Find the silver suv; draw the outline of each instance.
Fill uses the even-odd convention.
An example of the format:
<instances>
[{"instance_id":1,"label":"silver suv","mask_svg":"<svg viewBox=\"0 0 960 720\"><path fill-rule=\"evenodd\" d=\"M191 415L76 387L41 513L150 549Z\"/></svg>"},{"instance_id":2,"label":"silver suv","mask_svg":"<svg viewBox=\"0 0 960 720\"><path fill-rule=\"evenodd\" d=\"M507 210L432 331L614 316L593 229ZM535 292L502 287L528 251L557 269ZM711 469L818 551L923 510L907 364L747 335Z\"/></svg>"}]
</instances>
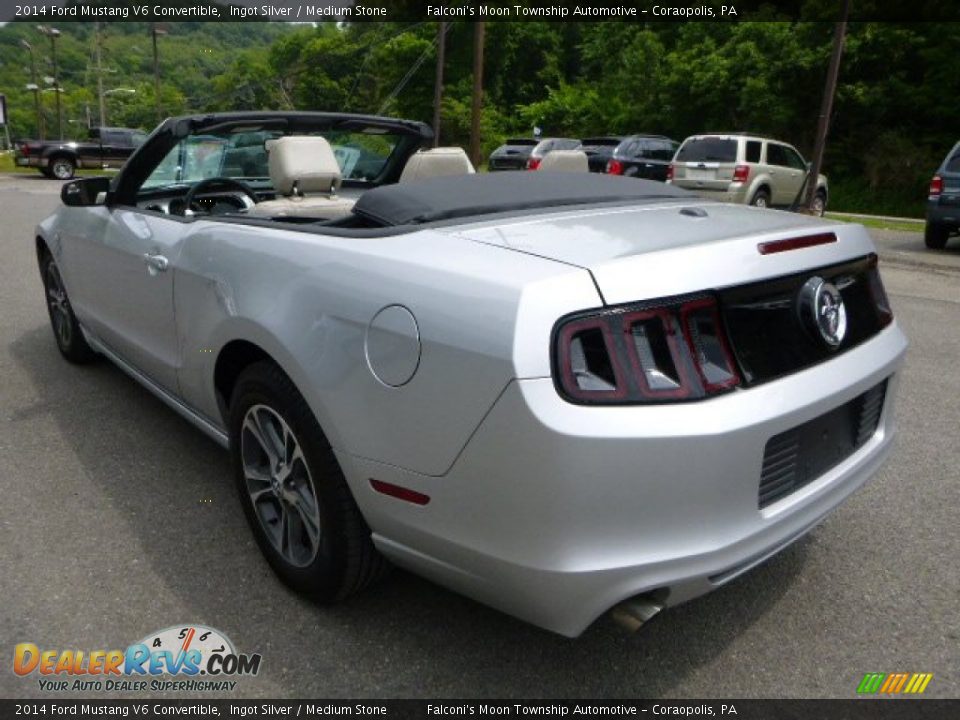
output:
<instances>
[{"instance_id":1,"label":"silver suv","mask_svg":"<svg viewBox=\"0 0 960 720\"><path fill-rule=\"evenodd\" d=\"M761 207L789 207L803 200L800 189L805 189L804 180L809 171L809 165L793 146L776 140L752 135L731 133L696 135L687 138L679 148L668 171L668 182L702 195L727 202L749 204ZM826 207L828 195L827 178L819 175L813 208L815 214L822 215Z\"/></svg>"}]
</instances>

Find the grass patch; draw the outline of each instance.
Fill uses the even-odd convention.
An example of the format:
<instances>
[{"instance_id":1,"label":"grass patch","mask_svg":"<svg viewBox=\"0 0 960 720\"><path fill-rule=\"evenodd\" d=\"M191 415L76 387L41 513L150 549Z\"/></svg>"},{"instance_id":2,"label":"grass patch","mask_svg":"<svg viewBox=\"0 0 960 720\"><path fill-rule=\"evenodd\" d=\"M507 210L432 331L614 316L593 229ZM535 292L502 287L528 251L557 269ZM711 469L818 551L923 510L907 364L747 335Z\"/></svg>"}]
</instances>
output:
<instances>
[{"instance_id":1,"label":"grass patch","mask_svg":"<svg viewBox=\"0 0 960 720\"><path fill-rule=\"evenodd\" d=\"M829 212L825 215L830 219L837 220L843 222L857 223L869 228L906 232L912 232L921 233L924 229L924 222L919 220L917 221L902 221L886 220L879 218L866 218L856 217L840 213Z\"/></svg>"}]
</instances>

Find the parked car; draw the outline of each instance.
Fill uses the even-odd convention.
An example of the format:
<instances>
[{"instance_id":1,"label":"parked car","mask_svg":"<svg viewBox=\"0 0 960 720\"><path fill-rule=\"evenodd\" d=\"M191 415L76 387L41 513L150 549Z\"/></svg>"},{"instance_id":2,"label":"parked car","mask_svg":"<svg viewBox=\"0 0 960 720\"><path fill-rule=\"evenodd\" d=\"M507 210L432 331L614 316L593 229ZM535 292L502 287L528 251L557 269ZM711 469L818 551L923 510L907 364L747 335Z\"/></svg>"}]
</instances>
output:
<instances>
[{"instance_id":1,"label":"parked car","mask_svg":"<svg viewBox=\"0 0 960 720\"><path fill-rule=\"evenodd\" d=\"M124 128L104 128L91 128L87 141L23 140L14 143L15 165L25 167L35 167L48 177L64 180L72 178L77 168L119 168L148 135L140 130Z\"/></svg>"},{"instance_id":2,"label":"parked car","mask_svg":"<svg viewBox=\"0 0 960 720\"><path fill-rule=\"evenodd\" d=\"M670 164L679 145L676 141L661 135L633 135L623 140L615 149L605 169L608 174L648 179L664 182L667 178Z\"/></svg>"},{"instance_id":3,"label":"parked car","mask_svg":"<svg viewBox=\"0 0 960 720\"><path fill-rule=\"evenodd\" d=\"M322 602L339 601L372 582L390 561L558 634L575 636L609 609L633 624L730 581L807 533L876 472L894 442L893 406L906 344L886 300L870 235L860 226L705 201L666 184L587 173L520 173L431 175L431 151L416 154L418 180L403 181L403 165L433 134L421 123L366 116L290 112L199 115L165 121L114 178L84 178L64 184L61 206L36 229L35 246L55 342L66 360L81 363L104 355L230 452L237 491L254 536L276 574L291 587ZM379 154L376 178L343 180L337 149L354 143ZM242 134L244 154L262 146L270 177L243 175L258 162L223 162ZM205 176L217 158L235 175ZM172 159L183 163L172 181L164 167ZM438 173L456 158L438 152Z\"/></svg>"},{"instance_id":4,"label":"parked car","mask_svg":"<svg viewBox=\"0 0 960 720\"><path fill-rule=\"evenodd\" d=\"M944 159L930 183L926 217L925 243L928 248L935 249L944 248L951 234L960 230L960 141L950 151Z\"/></svg>"},{"instance_id":5,"label":"parked car","mask_svg":"<svg viewBox=\"0 0 960 720\"><path fill-rule=\"evenodd\" d=\"M534 148L539 144L540 140L533 138L511 138L506 140L504 144L495 149L488 159L488 171L513 170L524 170L528 159Z\"/></svg>"},{"instance_id":6,"label":"parked car","mask_svg":"<svg viewBox=\"0 0 960 720\"><path fill-rule=\"evenodd\" d=\"M623 136L602 136L598 137L584 138L581 142L582 147L580 149L586 154L588 161L588 167L590 172L602 173L606 172L607 163L612 155L614 150L623 140Z\"/></svg>"},{"instance_id":7,"label":"parked car","mask_svg":"<svg viewBox=\"0 0 960 720\"><path fill-rule=\"evenodd\" d=\"M554 150L569 150L580 149L580 140L561 138L546 138L538 140L530 140L515 138L509 140L493 152L488 161L488 170L492 171L507 170L536 170L545 155Z\"/></svg>"},{"instance_id":8,"label":"parked car","mask_svg":"<svg viewBox=\"0 0 960 720\"><path fill-rule=\"evenodd\" d=\"M788 208L803 200L806 179L809 174L809 165L794 147L783 142L750 134L727 133L695 135L686 139L678 150L672 162L668 181L701 195L729 202L749 204L754 206ZM827 178L821 174L818 178L812 212L820 217L824 214L828 200Z\"/></svg>"}]
</instances>

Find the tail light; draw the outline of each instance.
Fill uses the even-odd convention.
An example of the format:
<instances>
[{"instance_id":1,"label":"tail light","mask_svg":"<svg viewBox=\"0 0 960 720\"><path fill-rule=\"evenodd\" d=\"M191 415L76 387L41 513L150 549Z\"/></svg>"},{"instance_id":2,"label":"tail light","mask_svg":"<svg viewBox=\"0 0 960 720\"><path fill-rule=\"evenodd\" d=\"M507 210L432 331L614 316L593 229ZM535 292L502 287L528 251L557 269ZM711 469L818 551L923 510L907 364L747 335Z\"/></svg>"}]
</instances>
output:
<instances>
[{"instance_id":1,"label":"tail light","mask_svg":"<svg viewBox=\"0 0 960 720\"><path fill-rule=\"evenodd\" d=\"M30 149L28 144L23 143L17 146L19 151L22 156L27 157L30 153Z\"/></svg>"},{"instance_id":2,"label":"tail light","mask_svg":"<svg viewBox=\"0 0 960 720\"><path fill-rule=\"evenodd\" d=\"M578 404L639 404L690 401L725 392L739 385L741 380L721 320L716 299L708 294L671 300L634 304L574 315L560 321L554 333L554 378L562 396Z\"/></svg>"},{"instance_id":3,"label":"tail light","mask_svg":"<svg viewBox=\"0 0 960 720\"><path fill-rule=\"evenodd\" d=\"M542 159L538 157L531 156L528 160L526 166L526 170L537 170L541 163Z\"/></svg>"},{"instance_id":4,"label":"tail light","mask_svg":"<svg viewBox=\"0 0 960 720\"><path fill-rule=\"evenodd\" d=\"M675 169L672 163L668 165L666 172L666 180L671 181L674 177L674 173Z\"/></svg>"},{"instance_id":5,"label":"tail light","mask_svg":"<svg viewBox=\"0 0 960 720\"><path fill-rule=\"evenodd\" d=\"M745 182L749 179L750 167L747 165L738 165L734 167L733 178L733 182Z\"/></svg>"},{"instance_id":6,"label":"tail light","mask_svg":"<svg viewBox=\"0 0 960 720\"><path fill-rule=\"evenodd\" d=\"M612 159L608 161L606 168L606 173L614 175L622 175L624 170L623 165L620 161L615 159Z\"/></svg>"},{"instance_id":7,"label":"tail light","mask_svg":"<svg viewBox=\"0 0 960 720\"><path fill-rule=\"evenodd\" d=\"M929 190L929 196L933 197L941 195L943 191L943 179L939 175L935 175L932 179L930 183Z\"/></svg>"}]
</instances>

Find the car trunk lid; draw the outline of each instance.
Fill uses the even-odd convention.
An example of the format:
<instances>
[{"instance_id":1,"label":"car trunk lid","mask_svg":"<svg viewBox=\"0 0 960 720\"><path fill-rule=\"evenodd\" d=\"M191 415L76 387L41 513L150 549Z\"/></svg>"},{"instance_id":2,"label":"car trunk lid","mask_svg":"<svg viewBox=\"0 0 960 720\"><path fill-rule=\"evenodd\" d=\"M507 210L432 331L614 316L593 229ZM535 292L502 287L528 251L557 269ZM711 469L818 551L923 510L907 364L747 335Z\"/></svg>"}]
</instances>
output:
<instances>
[{"instance_id":1,"label":"car trunk lid","mask_svg":"<svg viewBox=\"0 0 960 720\"><path fill-rule=\"evenodd\" d=\"M651 205L607 208L487 223L456 232L475 240L589 269L606 304L617 304L727 287L798 272L873 253L873 244L862 226L834 223L803 215L707 202L673 201ZM762 243L819 235L832 235L836 239L822 244L762 254L759 247Z\"/></svg>"}]
</instances>

